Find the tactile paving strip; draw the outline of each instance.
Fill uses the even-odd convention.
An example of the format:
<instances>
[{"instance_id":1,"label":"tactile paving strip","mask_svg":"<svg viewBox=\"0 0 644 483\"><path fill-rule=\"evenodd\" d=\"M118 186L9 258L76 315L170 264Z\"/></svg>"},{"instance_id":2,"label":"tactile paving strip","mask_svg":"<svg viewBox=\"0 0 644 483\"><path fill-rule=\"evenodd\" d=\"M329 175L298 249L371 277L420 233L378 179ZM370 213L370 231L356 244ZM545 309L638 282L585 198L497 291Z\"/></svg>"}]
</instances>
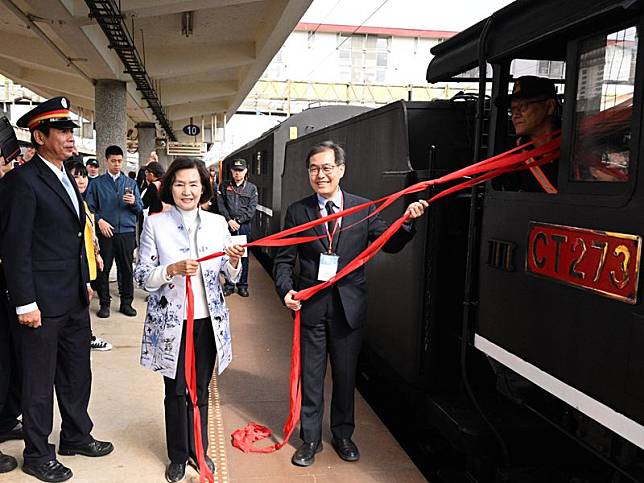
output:
<instances>
[{"instance_id":1,"label":"tactile paving strip","mask_svg":"<svg viewBox=\"0 0 644 483\"><path fill-rule=\"evenodd\" d=\"M216 472L214 476L215 482L222 483L228 483L229 477L227 465L226 444L226 436L224 430L223 420L218 389L218 377L217 379L216 369L211 381L209 395L209 419L208 423L209 443L209 448L208 452L216 467Z\"/></svg>"}]
</instances>

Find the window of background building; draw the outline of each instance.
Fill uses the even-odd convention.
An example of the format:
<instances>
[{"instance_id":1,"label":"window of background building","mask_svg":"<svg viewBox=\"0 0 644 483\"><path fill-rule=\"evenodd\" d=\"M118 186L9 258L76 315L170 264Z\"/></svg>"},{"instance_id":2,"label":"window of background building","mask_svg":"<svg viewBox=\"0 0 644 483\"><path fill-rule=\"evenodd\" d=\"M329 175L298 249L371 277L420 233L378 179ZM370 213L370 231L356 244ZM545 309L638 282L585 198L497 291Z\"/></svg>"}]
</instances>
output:
<instances>
[{"instance_id":1,"label":"window of background building","mask_svg":"<svg viewBox=\"0 0 644 483\"><path fill-rule=\"evenodd\" d=\"M574 148L571 166L571 179L575 181L596 182L624 182L628 180L629 173L635 67L637 53L638 31L636 26L608 34L601 34L584 41L581 45L577 63L578 75L575 110L575 135Z\"/></svg>"},{"instance_id":2,"label":"window of background building","mask_svg":"<svg viewBox=\"0 0 644 483\"><path fill-rule=\"evenodd\" d=\"M556 61L544 59L543 60L523 59L516 59L511 62L510 70L511 76L515 79L519 77L529 75L533 76L546 77L555 80L563 80L565 77L565 61ZM558 95L563 93L562 86L558 90Z\"/></svg>"},{"instance_id":3,"label":"window of background building","mask_svg":"<svg viewBox=\"0 0 644 483\"><path fill-rule=\"evenodd\" d=\"M278 80L283 79L285 72L285 64L283 60L283 54L281 48L274 57L271 62L265 70L261 77L262 79L273 80Z\"/></svg>"},{"instance_id":4,"label":"window of background building","mask_svg":"<svg viewBox=\"0 0 644 483\"><path fill-rule=\"evenodd\" d=\"M386 73L388 65L388 58L392 40L391 36L380 36L364 34L338 34L338 40L341 45L338 49L339 61L339 72L342 81L357 84L365 84L382 83L386 81Z\"/></svg>"}]
</instances>

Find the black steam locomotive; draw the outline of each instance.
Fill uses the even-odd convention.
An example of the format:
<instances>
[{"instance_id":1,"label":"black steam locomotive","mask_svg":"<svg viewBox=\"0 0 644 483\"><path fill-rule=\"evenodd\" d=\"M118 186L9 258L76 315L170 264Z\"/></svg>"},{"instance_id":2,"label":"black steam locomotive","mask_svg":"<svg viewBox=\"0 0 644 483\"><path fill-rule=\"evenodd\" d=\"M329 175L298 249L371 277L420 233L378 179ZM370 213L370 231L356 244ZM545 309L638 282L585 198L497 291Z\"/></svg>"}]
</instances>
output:
<instances>
[{"instance_id":1,"label":"black steam locomotive","mask_svg":"<svg viewBox=\"0 0 644 483\"><path fill-rule=\"evenodd\" d=\"M257 213L252 221L251 232L251 239L258 239L280 230L280 222L282 189L281 176L284 163L284 150L287 141L369 110L367 107L338 105L311 108L292 116L227 156L222 162L221 171L224 179L230 178L230 166L234 159L242 158L247 161L249 179L258 187L258 200ZM259 247L253 252L263 264L270 269L274 250L266 247Z\"/></svg>"},{"instance_id":2,"label":"black steam locomotive","mask_svg":"<svg viewBox=\"0 0 644 483\"><path fill-rule=\"evenodd\" d=\"M506 150L515 143L507 113L489 100L507 92L528 63L538 70L530 73L555 79L561 100L562 130L557 194L512 190L496 180L437 202L417 225L417 237L399 254L376 257L368 266L369 312L360 371L363 392L371 396L383 419L396 427L403 443L433 482L643 482L644 478L644 321L639 281L644 190L638 180L641 148L644 62L638 40L643 21L641 1L518 1L434 48L426 76L429 82L479 81L479 94L460 95L449 101L401 102L364 113L286 143L281 186L281 209L309 193L304 155L318 140L333 139L347 150L347 167L342 187L373 199L423 180L433 178ZM401 200L382 214L390 221L400 215L408 200Z\"/></svg>"}]
</instances>

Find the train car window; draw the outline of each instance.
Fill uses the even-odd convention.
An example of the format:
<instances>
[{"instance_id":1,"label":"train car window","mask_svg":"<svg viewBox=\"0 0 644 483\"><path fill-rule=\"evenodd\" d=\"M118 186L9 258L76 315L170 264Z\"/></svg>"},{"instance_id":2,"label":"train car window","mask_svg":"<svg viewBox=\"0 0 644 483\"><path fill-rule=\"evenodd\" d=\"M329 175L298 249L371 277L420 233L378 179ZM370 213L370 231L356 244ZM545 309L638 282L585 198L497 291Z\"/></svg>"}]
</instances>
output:
<instances>
[{"instance_id":1,"label":"train car window","mask_svg":"<svg viewBox=\"0 0 644 483\"><path fill-rule=\"evenodd\" d=\"M617 31L592 37L581 43L577 60L578 77L576 94L574 143L571 164L570 180L580 182L598 182L623 183L629 180L634 86L638 35L638 30L635 26Z\"/></svg>"}]
</instances>

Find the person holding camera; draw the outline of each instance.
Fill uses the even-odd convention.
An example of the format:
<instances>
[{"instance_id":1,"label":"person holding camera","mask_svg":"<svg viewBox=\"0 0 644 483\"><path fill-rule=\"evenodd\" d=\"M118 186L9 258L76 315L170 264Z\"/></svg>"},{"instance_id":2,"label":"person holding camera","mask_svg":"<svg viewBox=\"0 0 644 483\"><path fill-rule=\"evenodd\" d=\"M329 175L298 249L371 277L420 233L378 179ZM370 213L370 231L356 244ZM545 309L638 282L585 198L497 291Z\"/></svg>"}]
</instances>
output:
<instances>
[{"instance_id":1,"label":"person holding camera","mask_svg":"<svg viewBox=\"0 0 644 483\"><path fill-rule=\"evenodd\" d=\"M0 443L12 439L22 439L24 436L21 422L17 419L21 412L21 400L20 396L21 384L18 372L18 363L10 328L16 319L15 311L10 302L3 270L2 260L0 258ZM14 168L14 161L2 157L6 153L13 158L17 141L12 128L7 121L0 128L0 195L3 191L3 176ZM4 454L0 450L0 474L11 472L18 466L17 461L13 456Z\"/></svg>"},{"instance_id":2,"label":"person holding camera","mask_svg":"<svg viewBox=\"0 0 644 483\"><path fill-rule=\"evenodd\" d=\"M86 199L89 208L95 215L100 249L104 262L104 270L97 275L97 290L99 297L100 307L97 315L100 319L109 317L111 299L109 289L109 275L113 262L116 261L119 281L120 312L127 316L136 316L137 312L132 306L134 292L132 264L136 238L137 221L143 210L143 206L137 182L121 172L123 160L123 152L120 147L112 145L107 148L105 153L107 169L106 173L95 178L87 190Z\"/></svg>"}]
</instances>

